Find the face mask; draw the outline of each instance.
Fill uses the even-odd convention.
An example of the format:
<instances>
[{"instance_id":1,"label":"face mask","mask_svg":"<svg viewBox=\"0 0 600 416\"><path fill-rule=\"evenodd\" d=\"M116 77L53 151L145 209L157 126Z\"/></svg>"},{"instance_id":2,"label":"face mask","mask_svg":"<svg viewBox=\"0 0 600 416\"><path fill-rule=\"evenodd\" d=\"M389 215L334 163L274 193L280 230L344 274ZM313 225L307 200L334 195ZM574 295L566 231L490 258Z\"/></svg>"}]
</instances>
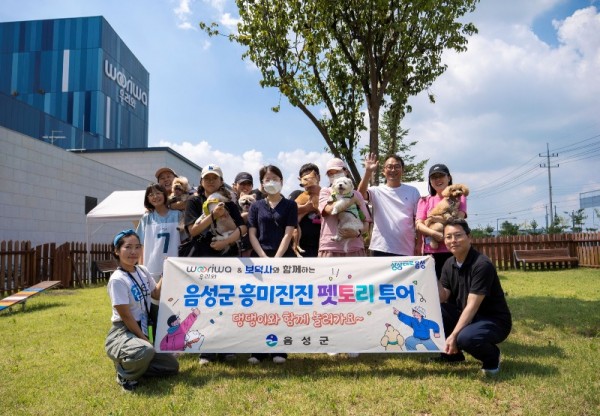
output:
<instances>
[{"instance_id":1,"label":"face mask","mask_svg":"<svg viewBox=\"0 0 600 416\"><path fill-rule=\"evenodd\" d=\"M270 181L263 184L264 191L271 195L278 194L281 190L282 186L281 182L275 181Z\"/></svg>"},{"instance_id":2,"label":"face mask","mask_svg":"<svg viewBox=\"0 0 600 416\"><path fill-rule=\"evenodd\" d=\"M332 175L328 175L329 181L330 179L330 183L333 183L335 180L339 178L346 177L346 174L342 171L340 172Z\"/></svg>"}]
</instances>

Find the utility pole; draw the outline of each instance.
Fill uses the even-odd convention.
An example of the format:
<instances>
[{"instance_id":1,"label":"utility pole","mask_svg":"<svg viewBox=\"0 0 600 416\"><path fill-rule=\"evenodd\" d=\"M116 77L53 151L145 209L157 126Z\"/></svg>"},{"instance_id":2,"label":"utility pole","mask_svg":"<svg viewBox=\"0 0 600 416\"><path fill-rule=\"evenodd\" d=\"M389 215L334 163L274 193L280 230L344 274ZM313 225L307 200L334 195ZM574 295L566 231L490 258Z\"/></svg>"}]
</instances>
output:
<instances>
[{"instance_id":1,"label":"utility pole","mask_svg":"<svg viewBox=\"0 0 600 416\"><path fill-rule=\"evenodd\" d=\"M545 157L548 162L540 164L540 168L547 168L548 170L549 197L549 201L550 213L551 225L554 221L554 218L552 210L552 195L551 172L551 168L555 167L559 167L559 164L552 166L550 163L550 157L556 157L559 155L556 153L550 153L549 149L549 145L547 142L547 150L546 154L539 153L539 157Z\"/></svg>"}]
</instances>

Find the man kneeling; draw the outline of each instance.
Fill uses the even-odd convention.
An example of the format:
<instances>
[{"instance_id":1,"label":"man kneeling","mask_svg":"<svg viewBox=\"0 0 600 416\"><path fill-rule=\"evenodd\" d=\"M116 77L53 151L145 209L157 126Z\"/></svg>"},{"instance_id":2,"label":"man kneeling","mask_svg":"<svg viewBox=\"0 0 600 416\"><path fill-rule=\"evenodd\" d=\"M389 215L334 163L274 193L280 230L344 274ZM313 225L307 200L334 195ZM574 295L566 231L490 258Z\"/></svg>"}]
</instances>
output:
<instances>
[{"instance_id":1,"label":"man kneeling","mask_svg":"<svg viewBox=\"0 0 600 416\"><path fill-rule=\"evenodd\" d=\"M447 335L444 354L440 357L441 361L455 362L464 360L463 350L482 362L482 372L486 375L493 375L499 373L500 359L500 351L497 345L507 338L511 330L512 324L511 315L495 268L489 258L478 252L471 246L470 229L466 221L462 219L450 219L444 229L445 245L454 256L445 261L438 284L444 329Z\"/></svg>"}]
</instances>

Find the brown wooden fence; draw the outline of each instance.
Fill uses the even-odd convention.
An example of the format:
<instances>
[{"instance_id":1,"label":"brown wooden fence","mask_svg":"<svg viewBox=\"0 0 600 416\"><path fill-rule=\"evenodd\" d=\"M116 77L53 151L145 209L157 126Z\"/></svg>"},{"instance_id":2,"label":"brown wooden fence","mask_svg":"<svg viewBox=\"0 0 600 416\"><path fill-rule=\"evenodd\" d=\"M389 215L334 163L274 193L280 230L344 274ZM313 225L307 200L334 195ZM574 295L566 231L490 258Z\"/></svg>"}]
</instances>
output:
<instances>
[{"instance_id":1,"label":"brown wooden fence","mask_svg":"<svg viewBox=\"0 0 600 416\"><path fill-rule=\"evenodd\" d=\"M81 287L87 282L95 283L107 277L90 267L92 275L89 275L85 243L69 242L57 247L55 243L46 243L33 248L30 241L1 241L0 246L0 295L3 297L16 292L40 282L48 280L60 280L63 287ZM92 244L90 254L92 265L97 260L109 259L112 255L112 244Z\"/></svg>"},{"instance_id":2,"label":"brown wooden fence","mask_svg":"<svg viewBox=\"0 0 600 416\"><path fill-rule=\"evenodd\" d=\"M472 243L476 249L489 257L496 265L499 270L515 269L514 250L540 249L569 248L569 255L578 257L579 261L579 266L600 268L600 233L573 233L569 234L522 235L516 236L496 237L473 239ZM549 267L547 266L539 265L538 267Z\"/></svg>"}]
</instances>

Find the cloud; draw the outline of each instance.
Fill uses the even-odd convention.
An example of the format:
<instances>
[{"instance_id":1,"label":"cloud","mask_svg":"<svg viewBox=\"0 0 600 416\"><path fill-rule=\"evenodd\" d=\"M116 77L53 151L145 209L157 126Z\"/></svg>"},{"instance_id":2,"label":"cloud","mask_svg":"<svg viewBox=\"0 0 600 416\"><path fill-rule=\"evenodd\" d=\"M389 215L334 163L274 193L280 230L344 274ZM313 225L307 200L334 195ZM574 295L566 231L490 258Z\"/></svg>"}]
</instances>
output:
<instances>
[{"instance_id":1,"label":"cloud","mask_svg":"<svg viewBox=\"0 0 600 416\"><path fill-rule=\"evenodd\" d=\"M178 21L177 27L183 30L192 30L196 27L189 22L189 18L192 14L191 5L194 0L179 0L177 6L173 11L177 17Z\"/></svg>"},{"instance_id":2,"label":"cloud","mask_svg":"<svg viewBox=\"0 0 600 416\"><path fill-rule=\"evenodd\" d=\"M220 18L220 23L224 26L228 28L232 33L237 33L237 24L241 21L239 20L241 19L232 17L230 13L223 13Z\"/></svg>"}]
</instances>

